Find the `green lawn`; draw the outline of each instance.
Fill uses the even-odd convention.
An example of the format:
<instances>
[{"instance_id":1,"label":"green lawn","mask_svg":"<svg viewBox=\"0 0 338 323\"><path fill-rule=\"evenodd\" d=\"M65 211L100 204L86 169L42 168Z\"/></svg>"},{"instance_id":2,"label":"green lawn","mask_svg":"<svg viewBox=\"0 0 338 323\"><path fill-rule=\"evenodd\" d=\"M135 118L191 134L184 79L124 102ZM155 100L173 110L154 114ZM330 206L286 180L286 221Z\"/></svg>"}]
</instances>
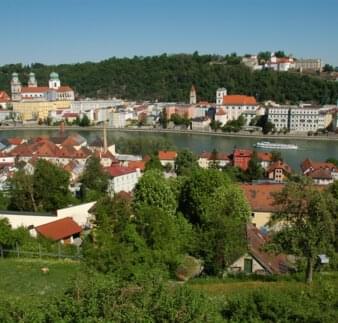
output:
<instances>
[{"instance_id":1,"label":"green lawn","mask_svg":"<svg viewBox=\"0 0 338 323\"><path fill-rule=\"evenodd\" d=\"M48 296L52 296L65 291L70 284L71 280L79 273L80 264L74 261L64 260L47 260L25 259L0 259L0 299L3 298L10 300L29 302L36 302ZM49 272L45 274L40 269L44 267L49 267Z\"/></svg>"}]
</instances>

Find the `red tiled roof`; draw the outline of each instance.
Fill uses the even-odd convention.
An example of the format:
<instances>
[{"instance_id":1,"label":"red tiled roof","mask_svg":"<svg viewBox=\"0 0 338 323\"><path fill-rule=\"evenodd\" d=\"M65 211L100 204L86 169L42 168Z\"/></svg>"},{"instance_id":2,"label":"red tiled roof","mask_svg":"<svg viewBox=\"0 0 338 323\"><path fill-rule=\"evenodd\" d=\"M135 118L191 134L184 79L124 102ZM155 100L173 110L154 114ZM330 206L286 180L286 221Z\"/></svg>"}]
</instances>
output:
<instances>
[{"instance_id":1,"label":"red tiled roof","mask_svg":"<svg viewBox=\"0 0 338 323\"><path fill-rule=\"evenodd\" d=\"M125 175L136 172L135 171L135 170L128 167L118 166L119 165L114 165L106 168L105 169L111 177L116 177Z\"/></svg>"},{"instance_id":2,"label":"red tiled roof","mask_svg":"<svg viewBox=\"0 0 338 323\"><path fill-rule=\"evenodd\" d=\"M256 100L253 96L239 95L227 95L223 97L223 104L226 105L255 105L257 104Z\"/></svg>"},{"instance_id":3,"label":"red tiled roof","mask_svg":"<svg viewBox=\"0 0 338 323\"><path fill-rule=\"evenodd\" d=\"M251 207L252 211L259 212L275 212L277 209L274 203L273 193L279 192L284 188L284 184L240 184L240 188L242 189L247 200Z\"/></svg>"},{"instance_id":4,"label":"red tiled roof","mask_svg":"<svg viewBox=\"0 0 338 323\"><path fill-rule=\"evenodd\" d=\"M75 117L75 118L79 116L79 114L78 113L66 112L68 113L64 113L63 116L64 117L66 118L71 117L69 118L74 117Z\"/></svg>"},{"instance_id":5,"label":"red tiled roof","mask_svg":"<svg viewBox=\"0 0 338 323\"><path fill-rule=\"evenodd\" d=\"M320 169L316 169L309 173L308 176L314 179L321 179L328 180L332 180L333 176L332 178L331 171L329 169L325 169L321 168Z\"/></svg>"},{"instance_id":6,"label":"red tiled roof","mask_svg":"<svg viewBox=\"0 0 338 323\"><path fill-rule=\"evenodd\" d=\"M203 152L200 154L200 158L204 158L210 160L229 160L229 158L228 154L221 152L217 152L217 154L216 155L210 152Z\"/></svg>"},{"instance_id":7,"label":"red tiled roof","mask_svg":"<svg viewBox=\"0 0 338 323\"><path fill-rule=\"evenodd\" d=\"M304 173L309 170L311 171L315 170L324 169L328 169L332 171L334 171L334 170L338 172L338 168L332 163L326 162L316 162L309 159L305 159L301 164L301 169L303 172Z\"/></svg>"},{"instance_id":8,"label":"red tiled roof","mask_svg":"<svg viewBox=\"0 0 338 323\"><path fill-rule=\"evenodd\" d=\"M57 90L57 92L71 92L74 90L70 87L68 86L60 86Z\"/></svg>"},{"instance_id":9,"label":"red tiled roof","mask_svg":"<svg viewBox=\"0 0 338 323\"><path fill-rule=\"evenodd\" d=\"M145 160L142 160L138 161L129 161L128 163L128 167L132 169L140 169L142 172L145 168L146 162Z\"/></svg>"},{"instance_id":10,"label":"red tiled roof","mask_svg":"<svg viewBox=\"0 0 338 323\"><path fill-rule=\"evenodd\" d=\"M9 138L7 139L10 144L13 145L20 145L23 141L24 140L18 137L11 137L13 138Z\"/></svg>"},{"instance_id":11,"label":"red tiled roof","mask_svg":"<svg viewBox=\"0 0 338 323\"><path fill-rule=\"evenodd\" d=\"M261 233L254 225L248 223L247 228L247 236L249 251L252 255L261 265L267 271L272 274L277 274L286 273L288 270L288 264L286 255L282 254L277 255L270 253L264 251L263 249L264 245L268 242L268 238Z\"/></svg>"},{"instance_id":12,"label":"red tiled roof","mask_svg":"<svg viewBox=\"0 0 338 323\"><path fill-rule=\"evenodd\" d=\"M290 173L291 173L292 170L290 166L286 163L282 161L277 161L273 163L272 163L268 169L267 171L270 173L277 169L281 169L285 171L283 172Z\"/></svg>"},{"instance_id":13,"label":"red tiled roof","mask_svg":"<svg viewBox=\"0 0 338 323\"><path fill-rule=\"evenodd\" d=\"M8 95L5 91L0 91L0 102L8 102L10 101L10 97Z\"/></svg>"},{"instance_id":14,"label":"red tiled roof","mask_svg":"<svg viewBox=\"0 0 338 323\"><path fill-rule=\"evenodd\" d=\"M253 152L251 149L235 149L233 155L235 157L251 157Z\"/></svg>"},{"instance_id":15,"label":"red tiled roof","mask_svg":"<svg viewBox=\"0 0 338 323\"><path fill-rule=\"evenodd\" d=\"M48 91L49 89L49 87L46 87L38 86L36 87L22 87L21 89L21 93L44 93Z\"/></svg>"},{"instance_id":16,"label":"red tiled roof","mask_svg":"<svg viewBox=\"0 0 338 323\"><path fill-rule=\"evenodd\" d=\"M158 154L159 159L162 160L175 160L177 156L177 152L175 151L159 151Z\"/></svg>"},{"instance_id":17,"label":"red tiled roof","mask_svg":"<svg viewBox=\"0 0 338 323\"><path fill-rule=\"evenodd\" d=\"M257 158L262 161L268 161L268 162L272 161L272 154L269 152L257 152Z\"/></svg>"},{"instance_id":18,"label":"red tiled roof","mask_svg":"<svg viewBox=\"0 0 338 323\"><path fill-rule=\"evenodd\" d=\"M36 231L43 236L52 240L57 241L67 238L73 235L81 233L82 230L80 226L70 217L66 217L52 222L35 227Z\"/></svg>"},{"instance_id":19,"label":"red tiled roof","mask_svg":"<svg viewBox=\"0 0 338 323\"><path fill-rule=\"evenodd\" d=\"M220 116L225 115L226 115L226 113L223 109L219 109L216 113L216 115Z\"/></svg>"}]
</instances>

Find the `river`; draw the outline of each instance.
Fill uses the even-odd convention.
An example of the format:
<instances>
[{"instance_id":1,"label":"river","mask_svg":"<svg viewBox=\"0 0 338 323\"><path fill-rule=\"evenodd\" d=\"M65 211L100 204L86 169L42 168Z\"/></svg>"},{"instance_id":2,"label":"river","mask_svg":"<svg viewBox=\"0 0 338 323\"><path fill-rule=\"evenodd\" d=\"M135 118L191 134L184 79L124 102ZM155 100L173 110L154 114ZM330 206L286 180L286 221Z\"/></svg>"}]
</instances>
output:
<instances>
[{"instance_id":1,"label":"river","mask_svg":"<svg viewBox=\"0 0 338 323\"><path fill-rule=\"evenodd\" d=\"M151 137L160 136L166 138L179 148L187 148L197 153L204 151L210 151L215 150L230 153L235 147L242 148L252 148L257 141L262 141L262 139L252 138L226 137L205 135L174 133L161 133L155 134L142 131L132 132L126 132L122 130L108 130L108 143L115 143L120 137L131 138L137 136ZM292 143L299 146L299 150L281 150L284 159L295 171L299 171L299 165L304 159L308 158L319 161L325 161L328 157L338 158L338 141L287 139L284 138L276 141L284 143ZM59 131L42 129L35 130L29 129L19 129L15 130L1 131L0 137L12 137L16 136L26 138L35 137L41 135L57 135ZM87 139L91 140L97 136L102 135L102 131L93 129L89 131L75 131ZM66 133L75 132L66 129Z\"/></svg>"}]
</instances>

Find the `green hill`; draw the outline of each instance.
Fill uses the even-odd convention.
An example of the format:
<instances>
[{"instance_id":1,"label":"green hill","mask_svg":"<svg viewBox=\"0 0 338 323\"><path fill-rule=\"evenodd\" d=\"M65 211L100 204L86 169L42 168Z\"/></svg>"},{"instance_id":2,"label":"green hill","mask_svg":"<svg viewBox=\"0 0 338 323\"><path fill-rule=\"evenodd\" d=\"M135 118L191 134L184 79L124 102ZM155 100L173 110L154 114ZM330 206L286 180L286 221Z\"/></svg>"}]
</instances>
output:
<instances>
[{"instance_id":1,"label":"green hill","mask_svg":"<svg viewBox=\"0 0 338 323\"><path fill-rule=\"evenodd\" d=\"M252 71L240 63L240 58L234 54L229 56L201 55L195 53L170 55L164 54L159 56L126 58L111 58L97 63L89 62L76 64L46 65L37 63L30 66L24 66L20 64L6 65L0 67L0 89L9 91L9 84L12 72L19 72L22 84L27 82L29 72L34 71L40 85L47 84L50 71L59 72L62 83L72 85L79 97L116 97L137 100L187 101L191 84L195 85L197 89L198 100L215 101L215 92L218 87L226 87L230 93L253 95L260 101L271 99L282 103L286 102L311 101L318 103L335 103L338 97L338 82L323 80L315 77L292 72Z\"/></svg>"}]
</instances>

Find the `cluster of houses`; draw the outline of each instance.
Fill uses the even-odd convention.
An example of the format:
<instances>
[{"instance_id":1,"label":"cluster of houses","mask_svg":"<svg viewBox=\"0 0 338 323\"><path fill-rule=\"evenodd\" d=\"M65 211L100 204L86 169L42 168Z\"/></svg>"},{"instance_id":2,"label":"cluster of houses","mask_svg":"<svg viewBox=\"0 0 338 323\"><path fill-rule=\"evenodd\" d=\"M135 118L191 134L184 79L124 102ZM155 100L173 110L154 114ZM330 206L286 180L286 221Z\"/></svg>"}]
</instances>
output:
<instances>
[{"instance_id":1,"label":"cluster of houses","mask_svg":"<svg viewBox=\"0 0 338 323\"><path fill-rule=\"evenodd\" d=\"M162 127L161 119L165 113L169 122L167 127L183 127L194 130L211 131L211 122L216 122L220 126L224 126L227 122L235 120L242 116L246 120L244 130L253 131L261 129L250 126L251 122L264 115L268 115L268 120L274 124L277 131L306 132L314 132L325 129L332 125L333 130L337 129L338 121L337 105L314 106L310 104L302 104L298 106L283 106L270 101L263 104L258 103L255 97L241 94L228 94L226 87L217 89L214 102L197 101L197 89L192 85L189 96L189 103L153 102L133 102L115 98L103 100L92 99L76 100L76 93L72 88L66 85L62 85L58 73L51 72L48 86L39 86L34 73L29 73L27 86L23 86L17 73L12 73L11 88L11 97L5 91L0 91L0 124L8 124L20 122L24 124L34 124L44 122L51 124L58 124L62 122L71 123L78 122L86 116L90 124L95 125L106 122L109 127L117 128L134 127ZM279 70L287 70L285 66L291 65L291 58L277 58L273 55L267 63L271 68ZM173 121L174 116L186 119L189 124L178 125Z\"/></svg>"},{"instance_id":2,"label":"cluster of houses","mask_svg":"<svg viewBox=\"0 0 338 323\"><path fill-rule=\"evenodd\" d=\"M149 157L145 156L126 155L116 153L114 145L108 145L104 131L104 139L96 138L89 142L84 138L77 134L66 136L61 132L57 137L39 137L26 140L19 138L0 139L0 189L6 190L6 181L21 167L29 173L34 172L34 166L37 159L44 159L60 166L70 173L72 185L74 190L84 169L87 159L94 155L98 157L109 178L109 186L108 190L110 194L118 194L124 198L132 199L132 193L144 170ZM261 248L267 240L266 233L271 216L276 210L273 199L273 193L281 191L285 185L285 181L292 171L289 165L281 160L275 160L270 152L255 152L251 149L240 149L236 148L229 154L222 152L202 152L198 157L198 165L203 168L214 167L223 168L229 166L237 167L244 171L248 169L250 160L255 155L266 172L266 180L250 183L239 184L251 208L251 217L247 227L248 251L233 263L227 270L234 272L240 272L270 274L276 274L285 273L288 269L288 258L284 255L272 255L266 252ZM79 245L84 232L91 229L94 217L93 212L95 201L62 209L49 213L20 212L12 211L0 211L0 217L6 217L13 228L23 226L28 228L33 236L42 236L56 242ZM307 159L301 165L301 170L304 175L312 178L315 184L322 185L327 185L338 179L338 168L332 163L317 162ZM177 156L177 151L158 151L158 157L165 171L173 173Z\"/></svg>"}]
</instances>

